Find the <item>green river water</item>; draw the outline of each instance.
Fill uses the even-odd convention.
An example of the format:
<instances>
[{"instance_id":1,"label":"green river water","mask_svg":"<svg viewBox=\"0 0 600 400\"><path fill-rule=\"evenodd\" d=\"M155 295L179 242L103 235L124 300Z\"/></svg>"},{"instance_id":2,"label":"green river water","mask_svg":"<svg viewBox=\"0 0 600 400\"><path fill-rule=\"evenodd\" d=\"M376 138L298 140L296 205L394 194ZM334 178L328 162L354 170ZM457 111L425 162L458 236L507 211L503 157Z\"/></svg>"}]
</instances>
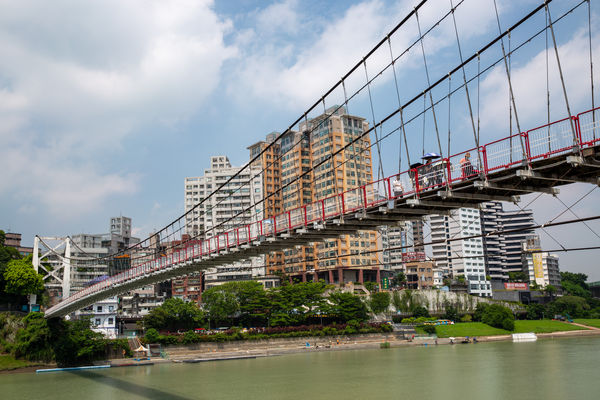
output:
<instances>
[{"instance_id":1,"label":"green river water","mask_svg":"<svg viewBox=\"0 0 600 400\"><path fill-rule=\"evenodd\" d=\"M31 373L0 375L0 400L25 399L243 399L444 399L600 399L600 337L588 338L569 338L523 343L504 342L366 350L311 352L282 356L252 359L210 362L194 364L159 364L152 366L116 368L75 372L64 372L37 374Z\"/></svg>"}]
</instances>

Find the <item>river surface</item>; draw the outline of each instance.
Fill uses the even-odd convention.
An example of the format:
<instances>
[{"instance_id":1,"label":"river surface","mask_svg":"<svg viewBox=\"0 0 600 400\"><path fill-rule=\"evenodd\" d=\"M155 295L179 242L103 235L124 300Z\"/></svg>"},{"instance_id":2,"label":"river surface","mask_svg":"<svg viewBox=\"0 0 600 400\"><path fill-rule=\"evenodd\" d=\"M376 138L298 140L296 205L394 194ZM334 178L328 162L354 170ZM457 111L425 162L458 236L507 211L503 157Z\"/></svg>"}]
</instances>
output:
<instances>
[{"instance_id":1,"label":"river surface","mask_svg":"<svg viewBox=\"0 0 600 400\"><path fill-rule=\"evenodd\" d=\"M222 361L191 364L158 364L153 366L116 368L74 372L64 372L37 374L31 373L0 375L0 400L59 399L63 400L78 399L294 399L476 399L600 399L600 337L551 339L528 343L505 342L412 347L387 349L314 352L254 359Z\"/></svg>"}]
</instances>

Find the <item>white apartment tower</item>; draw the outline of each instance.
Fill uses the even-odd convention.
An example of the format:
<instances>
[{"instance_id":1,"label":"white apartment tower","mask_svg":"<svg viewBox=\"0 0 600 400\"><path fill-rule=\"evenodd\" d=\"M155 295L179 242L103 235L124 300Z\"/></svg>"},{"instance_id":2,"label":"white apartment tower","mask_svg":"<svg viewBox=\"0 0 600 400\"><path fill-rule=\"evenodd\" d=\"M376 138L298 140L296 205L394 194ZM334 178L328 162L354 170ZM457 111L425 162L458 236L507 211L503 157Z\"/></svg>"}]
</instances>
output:
<instances>
[{"instance_id":1,"label":"white apartment tower","mask_svg":"<svg viewBox=\"0 0 600 400\"><path fill-rule=\"evenodd\" d=\"M472 239L456 240L439 243L432 245L432 255L443 275L455 277L463 274L468 285L469 294L485 297L492 297L491 283L486 278L483 243L481 238L470 238ZM434 215L430 216L432 242L471 236L481 234L481 229L480 213L478 209L462 208L456 210L452 210L449 216Z\"/></svg>"},{"instance_id":2,"label":"white apartment tower","mask_svg":"<svg viewBox=\"0 0 600 400\"><path fill-rule=\"evenodd\" d=\"M186 216L186 233L193 239L203 239L212 237L235 227L264 219L263 205L259 204L263 197L263 190L261 168L257 166L251 166L234 177L243 167L233 167L226 156L220 155L211 157L210 168L206 169L203 176L185 178L185 211L190 213ZM265 263L256 260L209 269L205 275L207 287L227 281L247 279L259 275L264 275L264 268L258 268ZM215 191L216 195L210 196ZM221 189L217 191L224 184Z\"/></svg>"},{"instance_id":3,"label":"white apartment tower","mask_svg":"<svg viewBox=\"0 0 600 400\"><path fill-rule=\"evenodd\" d=\"M530 235L522 244L522 252L523 268L525 273L528 277L530 283L535 283L542 287L550 285L557 287L560 285L559 257L554 254L550 254L546 252L541 252L541 247L539 235Z\"/></svg>"}]
</instances>

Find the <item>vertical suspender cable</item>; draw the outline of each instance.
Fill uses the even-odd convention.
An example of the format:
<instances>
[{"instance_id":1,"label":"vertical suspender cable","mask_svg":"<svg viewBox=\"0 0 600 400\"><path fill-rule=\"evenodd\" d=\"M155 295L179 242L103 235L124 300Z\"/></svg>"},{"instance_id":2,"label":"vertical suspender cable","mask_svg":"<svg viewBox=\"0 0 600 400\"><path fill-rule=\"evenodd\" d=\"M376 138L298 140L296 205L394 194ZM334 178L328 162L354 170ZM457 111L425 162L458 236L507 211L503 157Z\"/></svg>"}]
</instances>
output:
<instances>
[{"instance_id":1,"label":"vertical suspender cable","mask_svg":"<svg viewBox=\"0 0 600 400\"><path fill-rule=\"evenodd\" d=\"M512 165L513 159L513 143L512 145L513 140L512 114L512 109L511 94L509 89L508 95L509 113L509 145L511 150L510 153L510 162ZM511 43L512 45L511 37L511 33L509 30L508 35L508 70L510 75L512 69L512 52Z\"/></svg>"},{"instance_id":2,"label":"vertical suspender cable","mask_svg":"<svg viewBox=\"0 0 600 400\"><path fill-rule=\"evenodd\" d=\"M481 73L480 68L480 56L478 53L477 58L478 62L477 87L477 125L476 129L477 135L477 141L479 144L480 140L480 77Z\"/></svg>"},{"instance_id":3,"label":"vertical suspender cable","mask_svg":"<svg viewBox=\"0 0 600 400\"><path fill-rule=\"evenodd\" d=\"M591 22L591 1L587 0L588 6L588 27L589 47L590 69L591 91L591 97L592 109L596 108L595 107L594 90L593 68L592 45ZM593 139L596 139L595 118L595 112L592 112L592 116L593 128L592 130L593 134Z\"/></svg>"},{"instance_id":4,"label":"vertical suspender cable","mask_svg":"<svg viewBox=\"0 0 600 400\"><path fill-rule=\"evenodd\" d=\"M480 171L482 171L483 164L480 151L479 140L477 135L473 116L473 112L468 88L468 84L465 71L464 64L460 42L457 27L455 15L454 13L455 9L453 5L453 1L450 0L452 10L452 14L454 27L460 59L461 61L461 67L468 105L473 133L477 149L478 163Z\"/></svg>"},{"instance_id":5,"label":"vertical suspender cable","mask_svg":"<svg viewBox=\"0 0 600 400\"><path fill-rule=\"evenodd\" d=\"M372 116L373 129L376 141L379 162L378 169L378 179L383 179L384 175L383 167L381 158L380 145L377 132L377 126L375 120L374 110L371 91L369 78L366 63L366 59L363 59L363 63L364 67L368 91Z\"/></svg>"},{"instance_id":6,"label":"vertical suspender cable","mask_svg":"<svg viewBox=\"0 0 600 400\"><path fill-rule=\"evenodd\" d=\"M545 22L546 26L545 31L545 44L546 46L545 51L546 73L547 105L547 120L548 128L547 126L548 142L548 151L551 152L550 128L549 123L550 125L550 103L549 80L549 69L548 34L548 13L546 8L545 15Z\"/></svg>"},{"instance_id":7,"label":"vertical suspender cable","mask_svg":"<svg viewBox=\"0 0 600 400\"><path fill-rule=\"evenodd\" d=\"M570 121L573 137L574 143L573 141L574 146L579 147L579 139L577 135L569 103L565 84L557 46L555 36L555 34L551 18L550 11L547 3L545 6L548 15L548 19L555 52L557 63L558 68L560 76L563 93L568 114Z\"/></svg>"},{"instance_id":8,"label":"vertical suspender cable","mask_svg":"<svg viewBox=\"0 0 600 400\"><path fill-rule=\"evenodd\" d=\"M406 151L408 167L411 164L410 159L410 155L408 150L408 146L406 136L403 114L402 104L400 99L399 90L396 71L395 68L395 60L393 54L391 42L389 35L388 37L388 43L389 47L392 66L393 71L394 75L395 86L399 108L399 112L400 116L402 133L399 143L399 152L398 169L398 173L402 172L401 171L401 162L402 142L402 138L404 141L405 149Z\"/></svg>"},{"instance_id":9,"label":"vertical suspender cable","mask_svg":"<svg viewBox=\"0 0 600 400\"><path fill-rule=\"evenodd\" d=\"M520 134L521 132L520 125L516 106L512 84L510 71L508 67L506 56L506 52L504 46L503 40L500 38L500 42L504 60L505 68L507 76L509 87L509 92L512 105L514 109L515 121L517 125L517 129ZM520 144L521 142L522 158L523 160L527 160L527 154L524 141L523 140L523 136L519 134ZM501 29L496 1L494 0L494 4L496 17L499 33L501 33ZM511 148L511 154L512 152L512 146Z\"/></svg>"},{"instance_id":10,"label":"vertical suspender cable","mask_svg":"<svg viewBox=\"0 0 600 400\"><path fill-rule=\"evenodd\" d=\"M357 164L357 158L356 149L357 143L355 143L351 146L352 148L352 159L354 167L354 171L356 179L356 187L361 187L359 172ZM345 80L342 80L342 84L346 109L346 114L347 112L349 115L348 101L346 89L345 84ZM344 124L344 119L340 118L342 126L342 131L344 134L345 139ZM349 130L348 136L352 139L352 130Z\"/></svg>"},{"instance_id":11,"label":"vertical suspender cable","mask_svg":"<svg viewBox=\"0 0 600 400\"><path fill-rule=\"evenodd\" d=\"M448 130L447 141L448 139L447 148L447 153L450 158L451 152L451 96L452 92L451 87L451 74L448 74Z\"/></svg>"},{"instance_id":12,"label":"vertical suspender cable","mask_svg":"<svg viewBox=\"0 0 600 400\"><path fill-rule=\"evenodd\" d=\"M426 95L424 91L423 93L423 111L422 116L423 114L422 134L422 150L421 155L425 155L425 134L426 128L425 130L426 122Z\"/></svg>"},{"instance_id":13,"label":"vertical suspender cable","mask_svg":"<svg viewBox=\"0 0 600 400\"><path fill-rule=\"evenodd\" d=\"M417 23L419 35L420 39L419 39L421 47L425 69L427 81L428 86L431 86L430 77L428 70L428 66L427 64L423 41L423 36L421 32L419 17L418 13L415 9L415 16ZM443 158L443 153L440 139L439 132L435 110L434 103L432 95L432 90L428 90L431 106L432 113L438 146L440 154Z\"/></svg>"}]
</instances>

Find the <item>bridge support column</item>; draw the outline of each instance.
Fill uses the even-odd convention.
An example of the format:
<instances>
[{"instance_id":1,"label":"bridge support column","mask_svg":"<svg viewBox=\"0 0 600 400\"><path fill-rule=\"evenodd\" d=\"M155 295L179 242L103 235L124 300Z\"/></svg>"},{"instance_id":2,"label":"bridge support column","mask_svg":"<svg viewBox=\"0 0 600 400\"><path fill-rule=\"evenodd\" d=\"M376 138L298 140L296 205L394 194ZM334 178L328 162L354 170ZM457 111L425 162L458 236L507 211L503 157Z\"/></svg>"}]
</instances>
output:
<instances>
[{"instance_id":1,"label":"bridge support column","mask_svg":"<svg viewBox=\"0 0 600 400\"><path fill-rule=\"evenodd\" d=\"M338 279L340 286L344 284L343 268L339 268L337 269L338 273Z\"/></svg>"},{"instance_id":2,"label":"bridge support column","mask_svg":"<svg viewBox=\"0 0 600 400\"><path fill-rule=\"evenodd\" d=\"M307 277L306 272L303 272L302 275L302 282L306 282L307 281Z\"/></svg>"},{"instance_id":3,"label":"bridge support column","mask_svg":"<svg viewBox=\"0 0 600 400\"><path fill-rule=\"evenodd\" d=\"M313 282L318 282L318 274L319 273L315 272L313 274Z\"/></svg>"},{"instance_id":4,"label":"bridge support column","mask_svg":"<svg viewBox=\"0 0 600 400\"><path fill-rule=\"evenodd\" d=\"M330 269L328 270L329 284L333 284L334 283L333 274L333 273L332 269Z\"/></svg>"},{"instance_id":5,"label":"bridge support column","mask_svg":"<svg viewBox=\"0 0 600 400\"><path fill-rule=\"evenodd\" d=\"M380 268L378 267L376 267L376 281L379 288L381 291L381 281Z\"/></svg>"},{"instance_id":6,"label":"bridge support column","mask_svg":"<svg viewBox=\"0 0 600 400\"><path fill-rule=\"evenodd\" d=\"M361 284L365 283L364 282L363 270L362 268L358 270L358 282Z\"/></svg>"}]
</instances>

